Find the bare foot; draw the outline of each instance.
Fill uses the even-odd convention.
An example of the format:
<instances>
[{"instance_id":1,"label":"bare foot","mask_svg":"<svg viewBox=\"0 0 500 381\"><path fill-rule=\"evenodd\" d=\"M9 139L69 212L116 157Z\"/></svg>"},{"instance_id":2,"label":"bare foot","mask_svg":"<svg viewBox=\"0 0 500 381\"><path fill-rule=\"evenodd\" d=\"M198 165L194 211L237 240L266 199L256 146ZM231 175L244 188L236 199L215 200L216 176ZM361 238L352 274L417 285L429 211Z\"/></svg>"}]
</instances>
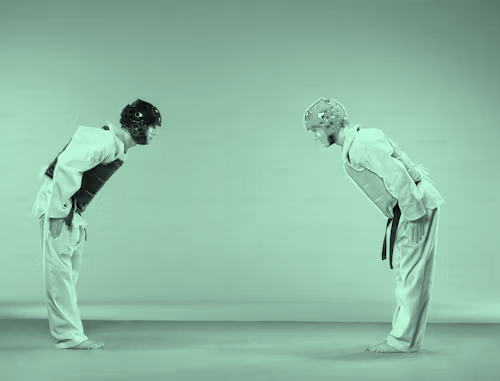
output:
<instances>
[{"instance_id":1,"label":"bare foot","mask_svg":"<svg viewBox=\"0 0 500 381\"><path fill-rule=\"evenodd\" d=\"M368 351L375 353L403 353L403 352L391 346L386 342L388 341L384 341L378 344L374 345L373 345L367 348L367 352Z\"/></svg>"},{"instance_id":2,"label":"bare foot","mask_svg":"<svg viewBox=\"0 0 500 381\"><path fill-rule=\"evenodd\" d=\"M103 347L104 347L104 343L91 340L85 340L85 341L73 347L67 348L70 349L86 350L99 349Z\"/></svg>"}]
</instances>

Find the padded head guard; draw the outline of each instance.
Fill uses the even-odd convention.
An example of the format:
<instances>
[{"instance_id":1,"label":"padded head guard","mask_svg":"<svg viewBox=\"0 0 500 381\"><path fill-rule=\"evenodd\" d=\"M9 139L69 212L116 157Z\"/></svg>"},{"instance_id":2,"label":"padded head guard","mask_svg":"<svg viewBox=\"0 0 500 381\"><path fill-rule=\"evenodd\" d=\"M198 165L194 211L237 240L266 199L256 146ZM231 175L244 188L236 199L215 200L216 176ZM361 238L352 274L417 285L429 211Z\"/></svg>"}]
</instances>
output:
<instances>
[{"instance_id":1,"label":"padded head guard","mask_svg":"<svg viewBox=\"0 0 500 381\"><path fill-rule=\"evenodd\" d=\"M326 128L327 133L337 133L343 121L347 116L347 114L343 106L338 102L334 100L328 100L324 98L321 98L309 107L305 113L304 120L304 126L307 132L315 128Z\"/></svg>"},{"instance_id":2,"label":"padded head guard","mask_svg":"<svg viewBox=\"0 0 500 381\"><path fill-rule=\"evenodd\" d=\"M138 99L138 100L127 106L122 110L120 124L127 129L136 143L142 145L146 144L146 131L149 126L161 126L161 115L158 109L149 103Z\"/></svg>"}]
</instances>

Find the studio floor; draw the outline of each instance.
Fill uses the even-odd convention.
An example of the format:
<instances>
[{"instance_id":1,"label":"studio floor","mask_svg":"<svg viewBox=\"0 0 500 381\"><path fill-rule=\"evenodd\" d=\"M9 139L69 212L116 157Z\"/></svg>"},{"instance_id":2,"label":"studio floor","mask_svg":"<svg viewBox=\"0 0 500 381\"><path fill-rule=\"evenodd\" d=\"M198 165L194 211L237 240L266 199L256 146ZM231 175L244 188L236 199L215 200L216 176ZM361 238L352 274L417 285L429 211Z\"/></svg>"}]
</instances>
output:
<instances>
[{"instance_id":1,"label":"studio floor","mask_svg":"<svg viewBox=\"0 0 500 381\"><path fill-rule=\"evenodd\" d=\"M411 354L378 354L364 351L369 344L375 344L385 339L391 328L391 324L275 322L206 322L146 321L83 321L88 338L105 341L105 349L84 351L55 349L46 320L25 320L3 319L0 323L0 379L4 381L69 381L76 380L117 381L140 380L189 381L194 380L213 381L262 380L305 381L328 380L348 381L353 380L414 381L500 381L500 324L428 324L425 342L420 352Z\"/></svg>"}]
</instances>

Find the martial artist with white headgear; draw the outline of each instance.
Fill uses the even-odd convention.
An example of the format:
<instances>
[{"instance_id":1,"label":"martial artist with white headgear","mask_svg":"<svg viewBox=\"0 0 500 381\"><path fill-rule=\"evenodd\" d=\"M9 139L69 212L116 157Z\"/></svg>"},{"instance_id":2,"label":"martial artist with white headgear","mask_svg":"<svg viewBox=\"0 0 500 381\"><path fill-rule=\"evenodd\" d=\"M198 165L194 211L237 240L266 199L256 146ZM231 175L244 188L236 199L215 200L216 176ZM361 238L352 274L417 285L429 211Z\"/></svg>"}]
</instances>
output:
<instances>
[{"instance_id":1,"label":"martial artist with white headgear","mask_svg":"<svg viewBox=\"0 0 500 381\"><path fill-rule=\"evenodd\" d=\"M390 262L390 268L395 270L397 307L393 317L392 330L385 341L367 348L373 352L416 352L421 348L424 337L430 301L434 270L439 214L439 206L443 204L444 200L434 186L427 171L421 166L414 165L405 153L400 150L395 143L385 137L381 130L373 128L367 129L360 125L349 128L346 110L338 101L321 98L308 108L304 117L304 124L306 131L312 131L325 147L336 144L342 147L342 161L346 173L383 214L388 218L386 231L391 224L389 244L387 246L388 231L384 235L382 253L382 260L386 259L386 252L388 247Z\"/></svg>"}]
</instances>

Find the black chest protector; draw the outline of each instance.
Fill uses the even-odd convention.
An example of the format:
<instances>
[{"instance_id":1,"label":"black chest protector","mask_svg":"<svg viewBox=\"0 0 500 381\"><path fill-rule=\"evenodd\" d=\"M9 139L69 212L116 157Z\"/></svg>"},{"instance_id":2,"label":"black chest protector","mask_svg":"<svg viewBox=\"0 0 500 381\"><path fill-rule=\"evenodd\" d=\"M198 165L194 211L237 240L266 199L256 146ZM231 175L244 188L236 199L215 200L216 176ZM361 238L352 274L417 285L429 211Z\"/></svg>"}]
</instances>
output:
<instances>
[{"instance_id":1,"label":"black chest protector","mask_svg":"<svg viewBox=\"0 0 500 381\"><path fill-rule=\"evenodd\" d=\"M85 210L97 193L104 185L109 178L120 168L123 163L122 159L118 159L106 165L101 164L83 173L81 188L71 197L72 203L72 208L69 214L65 219L67 226L71 226L74 212L81 214ZM51 164L46 171L45 174L52 179L59 155L64 151L69 144L69 141L68 143ZM110 130L106 125L101 129Z\"/></svg>"}]
</instances>

